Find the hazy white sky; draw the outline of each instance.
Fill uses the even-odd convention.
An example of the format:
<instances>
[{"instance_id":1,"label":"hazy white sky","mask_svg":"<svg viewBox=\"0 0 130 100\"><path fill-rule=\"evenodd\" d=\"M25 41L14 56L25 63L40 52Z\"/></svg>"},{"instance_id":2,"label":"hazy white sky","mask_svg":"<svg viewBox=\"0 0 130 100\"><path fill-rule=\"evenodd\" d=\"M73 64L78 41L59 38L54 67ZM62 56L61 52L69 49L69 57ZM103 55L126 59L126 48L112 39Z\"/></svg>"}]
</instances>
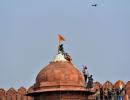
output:
<instances>
[{"instance_id":1,"label":"hazy white sky","mask_svg":"<svg viewBox=\"0 0 130 100\"><path fill-rule=\"evenodd\" d=\"M103 83L108 80L112 81L114 83L115 81L120 79L126 82L130 80L130 17L130 0L1 0L0 3L0 87L7 88L14 87L18 88L22 86L28 87L34 84L36 76L40 70L48 64L52 60L53 60L57 52L57 44L58 46L57 35L58 33L62 33L65 37L67 41L64 44L65 50L70 53L73 59L73 63L81 70L83 64L88 64L89 73L93 75L95 81L98 81ZM93 7L90 5L96 3L99 5L97 7Z\"/></svg>"}]
</instances>

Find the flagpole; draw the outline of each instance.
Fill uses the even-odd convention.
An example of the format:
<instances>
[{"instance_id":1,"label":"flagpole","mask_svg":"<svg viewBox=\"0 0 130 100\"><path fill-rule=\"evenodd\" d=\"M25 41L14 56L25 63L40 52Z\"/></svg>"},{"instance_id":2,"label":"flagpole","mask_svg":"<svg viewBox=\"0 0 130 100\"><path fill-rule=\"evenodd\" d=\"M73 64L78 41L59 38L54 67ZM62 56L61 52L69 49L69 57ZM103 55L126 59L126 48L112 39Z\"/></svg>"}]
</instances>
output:
<instances>
[{"instance_id":1,"label":"flagpole","mask_svg":"<svg viewBox=\"0 0 130 100\"><path fill-rule=\"evenodd\" d=\"M59 41L59 47L60 45L60 39Z\"/></svg>"},{"instance_id":2,"label":"flagpole","mask_svg":"<svg viewBox=\"0 0 130 100\"><path fill-rule=\"evenodd\" d=\"M59 52L60 41L59 36L58 37L58 54Z\"/></svg>"},{"instance_id":3,"label":"flagpole","mask_svg":"<svg viewBox=\"0 0 130 100\"><path fill-rule=\"evenodd\" d=\"M62 35L58 34L58 46L59 44L58 49L58 51L61 44L62 41L65 41L64 37Z\"/></svg>"},{"instance_id":4,"label":"flagpole","mask_svg":"<svg viewBox=\"0 0 130 100\"><path fill-rule=\"evenodd\" d=\"M58 54L59 52L60 40L58 42Z\"/></svg>"}]
</instances>

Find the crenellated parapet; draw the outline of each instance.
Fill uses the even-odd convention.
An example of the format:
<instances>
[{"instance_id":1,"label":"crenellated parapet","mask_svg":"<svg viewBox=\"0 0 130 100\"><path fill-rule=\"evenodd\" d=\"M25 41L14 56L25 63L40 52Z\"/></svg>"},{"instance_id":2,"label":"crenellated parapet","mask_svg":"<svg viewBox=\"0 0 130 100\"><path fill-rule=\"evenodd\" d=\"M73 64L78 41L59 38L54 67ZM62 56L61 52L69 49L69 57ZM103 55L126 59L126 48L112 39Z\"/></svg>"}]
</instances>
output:
<instances>
[{"instance_id":1,"label":"crenellated parapet","mask_svg":"<svg viewBox=\"0 0 130 100\"><path fill-rule=\"evenodd\" d=\"M94 86L93 89L95 90L95 94L90 96L89 98L92 100L95 100L97 98L103 100L104 100L110 96L112 97L112 96L116 98L118 95L120 95L125 99L122 100L129 100L125 98L129 98L130 100L130 81L129 81L126 83L121 80L119 80L114 83L110 82L111 81L106 81L106 82L102 84L99 82L94 82ZM116 90L118 90L122 91L118 94L118 91Z\"/></svg>"},{"instance_id":2,"label":"crenellated parapet","mask_svg":"<svg viewBox=\"0 0 130 100\"><path fill-rule=\"evenodd\" d=\"M29 89L31 88L27 89L23 87L20 87L20 88L16 90L16 89L12 87L10 88L7 90L6 90L2 88L0 88L0 100L33 100L33 98L29 96L26 96L27 92L31 90Z\"/></svg>"},{"instance_id":3,"label":"crenellated parapet","mask_svg":"<svg viewBox=\"0 0 130 100\"><path fill-rule=\"evenodd\" d=\"M126 84L126 93L130 95L130 82L129 80Z\"/></svg>"},{"instance_id":4,"label":"crenellated parapet","mask_svg":"<svg viewBox=\"0 0 130 100\"><path fill-rule=\"evenodd\" d=\"M92 100L96 100L95 99L97 95L102 96L103 99L106 94L105 93L107 90L116 89L120 87L120 85L119 87L120 83L122 84L122 88L124 88L124 94L125 92L124 97L124 98L129 97L130 100L130 81L126 82L126 83L121 80L119 80L114 83L110 82L111 81L106 81L106 82L102 84L99 82L94 82L94 87L92 88L96 91L100 91L96 93L98 94L94 93L96 94L90 96L89 98ZM0 100L33 100L33 98L29 96L25 95L28 93L29 93L33 91L33 86L32 86L29 88L28 89L22 86L23 87L21 87L18 89L13 88L11 87L10 89L6 90L2 88L0 88ZM102 90L103 93L102 94L100 93L102 88L103 92Z\"/></svg>"},{"instance_id":5,"label":"crenellated parapet","mask_svg":"<svg viewBox=\"0 0 130 100\"><path fill-rule=\"evenodd\" d=\"M0 100L5 100L6 96L6 91L2 88L0 88Z\"/></svg>"}]
</instances>

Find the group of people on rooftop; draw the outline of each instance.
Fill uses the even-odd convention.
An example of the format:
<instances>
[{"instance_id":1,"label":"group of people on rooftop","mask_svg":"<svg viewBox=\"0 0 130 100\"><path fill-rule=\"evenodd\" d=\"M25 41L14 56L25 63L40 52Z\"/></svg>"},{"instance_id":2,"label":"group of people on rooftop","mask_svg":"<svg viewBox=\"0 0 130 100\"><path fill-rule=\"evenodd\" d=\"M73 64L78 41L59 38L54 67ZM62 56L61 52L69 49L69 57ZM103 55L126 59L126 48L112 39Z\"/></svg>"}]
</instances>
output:
<instances>
[{"instance_id":1,"label":"group of people on rooftop","mask_svg":"<svg viewBox=\"0 0 130 100\"><path fill-rule=\"evenodd\" d=\"M86 88L91 89L93 88L93 78L91 74L89 77L89 73L87 67L88 66L84 66L83 64L83 70L82 71L84 76L86 87Z\"/></svg>"},{"instance_id":2,"label":"group of people on rooftop","mask_svg":"<svg viewBox=\"0 0 130 100\"><path fill-rule=\"evenodd\" d=\"M96 89L95 96L96 96L96 100L124 100L125 94L125 89L124 88L120 89L121 88L116 89L112 88L113 89L101 88L100 89Z\"/></svg>"},{"instance_id":3,"label":"group of people on rooftop","mask_svg":"<svg viewBox=\"0 0 130 100\"><path fill-rule=\"evenodd\" d=\"M58 54L62 54L67 61L71 62L72 60L71 56L66 52L64 51L63 44L60 44L58 48Z\"/></svg>"},{"instance_id":4,"label":"group of people on rooftop","mask_svg":"<svg viewBox=\"0 0 130 100\"><path fill-rule=\"evenodd\" d=\"M93 88L93 78L91 74L90 77L87 69L87 66L83 66L83 70L82 71L84 76L86 87L86 88L90 89ZM71 62L72 60L71 56L67 53L64 51L63 44L60 44L58 48L58 54L62 54L67 61Z\"/></svg>"}]
</instances>

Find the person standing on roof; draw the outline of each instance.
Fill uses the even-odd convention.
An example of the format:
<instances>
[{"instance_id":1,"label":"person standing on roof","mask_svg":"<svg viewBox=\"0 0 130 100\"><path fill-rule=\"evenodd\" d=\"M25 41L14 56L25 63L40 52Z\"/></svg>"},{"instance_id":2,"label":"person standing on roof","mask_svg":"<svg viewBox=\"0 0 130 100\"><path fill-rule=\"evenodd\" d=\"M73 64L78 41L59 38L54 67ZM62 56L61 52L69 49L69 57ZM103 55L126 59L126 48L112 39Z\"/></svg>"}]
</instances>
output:
<instances>
[{"instance_id":1,"label":"person standing on roof","mask_svg":"<svg viewBox=\"0 0 130 100\"><path fill-rule=\"evenodd\" d=\"M86 84L87 82L87 78L88 80L89 74L87 68L88 67L83 65L83 70L82 71L84 76L85 82Z\"/></svg>"}]
</instances>

